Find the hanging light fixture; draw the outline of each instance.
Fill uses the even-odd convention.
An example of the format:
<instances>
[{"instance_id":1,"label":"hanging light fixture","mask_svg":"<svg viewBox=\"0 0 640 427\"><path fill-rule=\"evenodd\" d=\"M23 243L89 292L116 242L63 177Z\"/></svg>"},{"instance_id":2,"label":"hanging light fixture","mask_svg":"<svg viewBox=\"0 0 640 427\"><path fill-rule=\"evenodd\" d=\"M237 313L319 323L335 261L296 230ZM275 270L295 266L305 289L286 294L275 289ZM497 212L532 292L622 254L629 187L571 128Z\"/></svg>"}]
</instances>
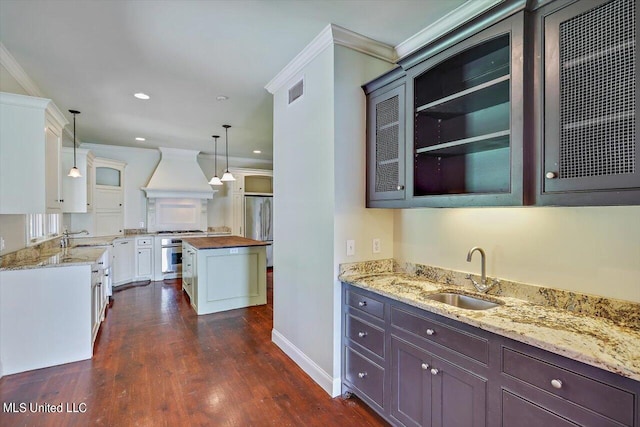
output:
<instances>
[{"instance_id":1,"label":"hanging light fixture","mask_svg":"<svg viewBox=\"0 0 640 427\"><path fill-rule=\"evenodd\" d=\"M212 137L214 138L215 144L214 171L214 175L210 181L209 182L210 186L211 185L219 186L224 184L223 183L217 175L217 139L220 137L217 135L213 135Z\"/></svg>"},{"instance_id":2,"label":"hanging light fixture","mask_svg":"<svg viewBox=\"0 0 640 427\"><path fill-rule=\"evenodd\" d=\"M69 170L68 176L74 178L78 178L82 176L79 170L76 165L76 115L81 113L80 111L74 110L68 110L73 116L73 146L74 162L74 166Z\"/></svg>"},{"instance_id":3,"label":"hanging light fixture","mask_svg":"<svg viewBox=\"0 0 640 427\"><path fill-rule=\"evenodd\" d=\"M232 126L228 125L223 125L223 128L225 128L226 150L226 169L221 179L221 181L225 182L228 181L235 181L235 179L231 173L229 172L228 165L228 129Z\"/></svg>"}]
</instances>

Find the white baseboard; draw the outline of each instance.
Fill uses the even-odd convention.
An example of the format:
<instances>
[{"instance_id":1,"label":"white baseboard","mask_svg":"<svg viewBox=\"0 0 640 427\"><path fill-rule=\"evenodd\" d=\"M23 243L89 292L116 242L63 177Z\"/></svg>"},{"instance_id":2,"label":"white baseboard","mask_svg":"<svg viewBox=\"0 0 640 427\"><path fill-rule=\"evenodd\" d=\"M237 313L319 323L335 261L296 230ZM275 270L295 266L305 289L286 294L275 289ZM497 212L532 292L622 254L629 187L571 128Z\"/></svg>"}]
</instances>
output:
<instances>
[{"instance_id":1,"label":"white baseboard","mask_svg":"<svg viewBox=\"0 0 640 427\"><path fill-rule=\"evenodd\" d=\"M341 390L341 382L340 378L333 378L297 347L275 329L272 329L272 342L275 344L301 368L306 373L332 397L340 396Z\"/></svg>"}]
</instances>

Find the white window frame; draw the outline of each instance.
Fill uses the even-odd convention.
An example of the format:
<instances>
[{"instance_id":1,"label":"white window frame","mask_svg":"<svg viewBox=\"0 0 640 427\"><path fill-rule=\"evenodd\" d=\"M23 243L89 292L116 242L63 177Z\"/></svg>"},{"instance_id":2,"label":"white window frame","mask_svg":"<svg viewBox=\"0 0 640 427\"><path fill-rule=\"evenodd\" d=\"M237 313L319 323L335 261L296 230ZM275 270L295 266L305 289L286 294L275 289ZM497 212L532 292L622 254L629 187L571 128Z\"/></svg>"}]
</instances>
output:
<instances>
[{"instance_id":1,"label":"white window frame","mask_svg":"<svg viewBox=\"0 0 640 427\"><path fill-rule=\"evenodd\" d=\"M26 246L32 246L60 236L62 228L62 214L27 214L25 222L26 233Z\"/></svg>"}]
</instances>

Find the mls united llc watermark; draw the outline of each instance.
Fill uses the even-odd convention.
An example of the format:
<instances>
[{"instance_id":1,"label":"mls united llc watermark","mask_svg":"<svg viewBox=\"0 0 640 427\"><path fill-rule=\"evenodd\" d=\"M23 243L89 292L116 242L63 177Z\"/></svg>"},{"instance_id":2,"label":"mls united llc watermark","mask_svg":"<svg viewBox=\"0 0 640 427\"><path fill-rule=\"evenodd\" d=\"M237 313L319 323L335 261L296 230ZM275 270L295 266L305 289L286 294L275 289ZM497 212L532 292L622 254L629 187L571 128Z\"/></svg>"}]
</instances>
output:
<instances>
[{"instance_id":1,"label":"mls united llc watermark","mask_svg":"<svg viewBox=\"0 0 640 427\"><path fill-rule=\"evenodd\" d=\"M87 411L87 407L86 403L65 402L57 404L30 402L3 402L3 406L2 408L4 413L80 413L84 413Z\"/></svg>"}]
</instances>

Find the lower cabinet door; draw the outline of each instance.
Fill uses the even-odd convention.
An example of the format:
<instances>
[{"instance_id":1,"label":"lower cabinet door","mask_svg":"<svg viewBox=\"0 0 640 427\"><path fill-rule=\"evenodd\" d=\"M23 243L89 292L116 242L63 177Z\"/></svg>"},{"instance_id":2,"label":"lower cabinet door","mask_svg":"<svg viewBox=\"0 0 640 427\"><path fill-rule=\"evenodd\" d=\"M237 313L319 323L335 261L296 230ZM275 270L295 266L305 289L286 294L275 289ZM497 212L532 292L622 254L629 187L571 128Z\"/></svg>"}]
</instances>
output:
<instances>
[{"instance_id":1,"label":"lower cabinet door","mask_svg":"<svg viewBox=\"0 0 640 427\"><path fill-rule=\"evenodd\" d=\"M430 372L432 355L422 350L392 336L391 348L392 354L391 359L391 394L391 405L390 410L392 417L399 421L406 426L426 426L431 425L431 404L432 376Z\"/></svg>"},{"instance_id":2,"label":"lower cabinet door","mask_svg":"<svg viewBox=\"0 0 640 427\"><path fill-rule=\"evenodd\" d=\"M391 415L406 426L466 427L486 427L487 405L487 380L415 346L393 337L391 345L392 353Z\"/></svg>"},{"instance_id":3,"label":"lower cabinet door","mask_svg":"<svg viewBox=\"0 0 640 427\"><path fill-rule=\"evenodd\" d=\"M432 427L485 427L487 423L487 380L468 371L452 363L434 356L430 372L432 376Z\"/></svg>"}]
</instances>

